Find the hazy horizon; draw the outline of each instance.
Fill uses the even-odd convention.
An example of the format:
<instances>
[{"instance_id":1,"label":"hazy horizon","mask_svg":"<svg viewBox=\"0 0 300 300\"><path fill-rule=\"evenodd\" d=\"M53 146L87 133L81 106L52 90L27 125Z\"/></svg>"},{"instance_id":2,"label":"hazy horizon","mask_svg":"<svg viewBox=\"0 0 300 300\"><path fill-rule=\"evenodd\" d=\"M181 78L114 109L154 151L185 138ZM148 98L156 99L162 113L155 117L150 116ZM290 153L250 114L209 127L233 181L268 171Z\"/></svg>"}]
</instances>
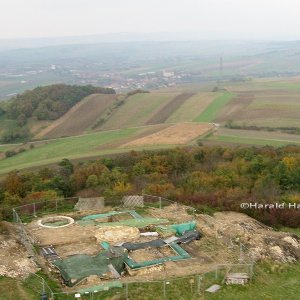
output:
<instances>
[{"instance_id":1,"label":"hazy horizon","mask_svg":"<svg viewBox=\"0 0 300 300\"><path fill-rule=\"evenodd\" d=\"M25 1L19 0L2 0L0 15L0 27L7 29L0 32L0 40L15 39L29 39L79 37L98 35L127 34L154 34L167 33L171 34L191 32L199 33L199 38L206 39L285 40L300 40L300 19L297 14L300 9L300 3L295 0L278 1L274 0L244 0L240 1L234 0L187 0L183 1L177 0L151 1L125 0L29 0Z\"/></svg>"}]
</instances>

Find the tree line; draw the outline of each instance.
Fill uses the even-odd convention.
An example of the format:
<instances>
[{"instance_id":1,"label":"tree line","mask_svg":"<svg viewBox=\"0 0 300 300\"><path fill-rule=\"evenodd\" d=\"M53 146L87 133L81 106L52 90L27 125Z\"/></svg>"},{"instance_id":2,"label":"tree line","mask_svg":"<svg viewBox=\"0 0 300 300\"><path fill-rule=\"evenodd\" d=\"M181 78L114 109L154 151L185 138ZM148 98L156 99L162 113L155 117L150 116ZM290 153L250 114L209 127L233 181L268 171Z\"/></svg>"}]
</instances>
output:
<instances>
[{"instance_id":1,"label":"tree line","mask_svg":"<svg viewBox=\"0 0 300 300\"><path fill-rule=\"evenodd\" d=\"M190 148L178 148L169 150L134 152L75 164L67 159L62 160L56 167L50 167L43 168L36 172L10 172L0 185L0 205L7 208L33 202L62 197L78 196L89 197L95 196L118 197L129 194L145 193L162 196L196 207L199 212L210 213L223 210L241 211L268 225L300 227L300 209L287 209L241 210L240 204L244 202L273 203L300 203L300 147L294 146L288 146L281 148L265 147L261 148L249 147L240 147L232 148L199 146Z\"/></svg>"},{"instance_id":2,"label":"tree line","mask_svg":"<svg viewBox=\"0 0 300 300\"><path fill-rule=\"evenodd\" d=\"M55 120L63 115L73 106L85 97L89 95L97 93L110 94L114 94L115 90L108 88L96 87L89 85L82 86L61 84L55 84L49 86L39 87L16 96L9 100L0 110L0 116L4 115L6 119L15 121L12 126L10 126L2 133L1 140L3 142L12 142L17 140L28 139L30 136L30 131L28 127L28 121L32 118L39 120Z\"/></svg>"}]
</instances>

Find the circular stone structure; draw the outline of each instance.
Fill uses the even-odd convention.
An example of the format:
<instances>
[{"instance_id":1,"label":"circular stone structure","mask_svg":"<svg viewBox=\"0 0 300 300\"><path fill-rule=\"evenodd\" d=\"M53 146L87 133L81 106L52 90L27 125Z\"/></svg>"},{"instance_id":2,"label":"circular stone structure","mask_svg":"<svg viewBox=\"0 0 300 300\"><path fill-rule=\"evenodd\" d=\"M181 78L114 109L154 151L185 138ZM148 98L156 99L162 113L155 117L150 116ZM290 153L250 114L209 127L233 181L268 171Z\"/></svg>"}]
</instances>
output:
<instances>
[{"instance_id":1,"label":"circular stone structure","mask_svg":"<svg viewBox=\"0 0 300 300\"><path fill-rule=\"evenodd\" d=\"M74 219L70 217L64 216L55 216L51 217L48 217L38 220L37 223L40 227L52 229L61 228L69 226L74 223ZM54 225L51 225L52 224Z\"/></svg>"}]
</instances>

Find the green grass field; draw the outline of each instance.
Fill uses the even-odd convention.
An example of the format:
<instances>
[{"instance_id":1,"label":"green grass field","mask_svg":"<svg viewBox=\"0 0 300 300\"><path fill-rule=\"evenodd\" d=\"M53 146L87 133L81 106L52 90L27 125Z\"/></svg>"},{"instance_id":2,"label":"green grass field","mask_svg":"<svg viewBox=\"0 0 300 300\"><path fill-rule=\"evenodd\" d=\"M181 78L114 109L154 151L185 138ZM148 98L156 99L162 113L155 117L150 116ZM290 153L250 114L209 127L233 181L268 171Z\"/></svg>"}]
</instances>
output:
<instances>
[{"instance_id":1,"label":"green grass field","mask_svg":"<svg viewBox=\"0 0 300 300\"><path fill-rule=\"evenodd\" d=\"M270 146L279 147L284 146L290 144L295 144L300 145L300 142L281 140L272 139L256 138L251 138L246 136L247 133L245 133L245 137L230 135L216 135L210 136L206 139L208 140L221 142L239 144L253 145L262 146L268 145Z\"/></svg>"},{"instance_id":2,"label":"green grass field","mask_svg":"<svg viewBox=\"0 0 300 300\"><path fill-rule=\"evenodd\" d=\"M207 140L224 143L228 143L241 144L262 146L267 145L278 147L290 144L300 145L300 135L284 133L278 131L274 131L270 132L271 131L244 130L223 128L219 127L216 133L207 137Z\"/></svg>"},{"instance_id":3,"label":"green grass field","mask_svg":"<svg viewBox=\"0 0 300 300\"><path fill-rule=\"evenodd\" d=\"M215 119L222 108L233 99L234 95L233 93L224 93L224 94L216 98L199 116L194 119L194 121L199 122L211 122Z\"/></svg>"},{"instance_id":4,"label":"green grass field","mask_svg":"<svg viewBox=\"0 0 300 300\"><path fill-rule=\"evenodd\" d=\"M75 159L81 159L94 158L101 155L114 154L127 152L131 150L141 151L145 149L152 150L164 149L177 146L178 145L153 145L137 147L121 147L120 145L136 138L139 134L143 134L146 127L138 127L134 128L131 128L116 130L105 131L73 137L60 138L53 140L38 142L36 142L34 148L18 154L9 158L0 159L0 176L16 169L24 169L42 166L59 162L62 158Z\"/></svg>"},{"instance_id":5,"label":"green grass field","mask_svg":"<svg viewBox=\"0 0 300 300\"><path fill-rule=\"evenodd\" d=\"M22 169L56 162L64 158L77 158L106 153L108 151L103 151L100 147L105 144L116 141L121 141L129 137L133 137L138 131L140 129L134 128L124 129L112 131L101 132L85 135L74 137L63 138L43 143L42 145L12 157L0 160L0 174L3 174L14 169Z\"/></svg>"}]
</instances>

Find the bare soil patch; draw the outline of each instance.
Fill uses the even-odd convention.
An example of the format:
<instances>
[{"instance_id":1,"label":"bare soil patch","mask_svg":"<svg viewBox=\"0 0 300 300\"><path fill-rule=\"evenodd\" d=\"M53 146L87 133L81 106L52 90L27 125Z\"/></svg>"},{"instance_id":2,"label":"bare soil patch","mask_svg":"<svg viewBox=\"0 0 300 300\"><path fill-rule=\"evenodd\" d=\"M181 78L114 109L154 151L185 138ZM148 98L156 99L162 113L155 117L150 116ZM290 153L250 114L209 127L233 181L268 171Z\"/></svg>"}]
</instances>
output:
<instances>
[{"instance_id":1,"label":"bare soil patch","mask_svg":"<svg viewBox=\"0 0 300 300\"><path fill-rule=\"evenodd\" d=\"M105 226L107 227L101 227L97 229L95 235L98 243L105 241L114 244L122 242L130 242L139 239L140 235L140 233L138 229L134 227L124 226L119 226L109 227Z\"/></svg>"},{"instance_id":2,"label":"bare soil patch","mask_svg":"<svg viewBox=\"0 0 300 300\"><path fill-rule=\"evenodd\" d=\"M134 261L138 262L142 262L151 260L155 260L161 258L172 256L176 255L176 254L171 247L167 246L164 247L156 248L154 248L140 249L132 251L130 254L130 256Z\"/></svg>"},{"instance_id":3,"label":"bare soil patch","mask_svg":"<svg viewBox=\"0 0 300 300\"><path fill-rule=\"evenodd\" d=\"M157 125L150 126L144 127L146 128L141 128L141 131L138 133L134 135L121 140L113 141L115 142L108 143L97 148L100 150L110 149L119 147L130 142L147 136L150 135L170 126L169 124L155 124Z\"/></svg>"},{"instance_id":4,"label":"bare soil patch","mask_svg":"<svg viewBox=\"0 0 300 300\"><path fill-rule=\"evenodd\" d=\"M95 243L89 242L79 242L75 244L71 243L72 244L65 244L56 246L55 249L58 255L63 259L73 255L80 254L92 255L93 256L98 254L101 249L100 245L94 242Z\"/></svg>"},{"instance_id":5,"label":"bare soil patch","mask_svg":"<svg viewBox=\"0 0 300 300\"><path fill-rule=\"evenodd\" d=\"M217 239L228 245L229 248L233 248L238 246L240 242L244 245L244 251L255 261L259 261L265 259L270 259L277 262L284 263L291 263L300 260L300 238L294 234L275 231L271 228L242 213L230 212L218 212L212 217L205 215L199 215L197 219L198 225L205 234L211 236L215 235Z\"/></svg>"},{"instance_id":6,"label":"bare soil patch","mask_svg":"<svg viewBox=\"0 0 300 300\"><path fill-rule=\"evenodd\" d=\"M0 227L4 227L7 229L7 233L3 234L0 234L0 276L5 276L13 278L25 278L31 273L35 273L38 269L34 261L30 258L29 258L25 248L20 242L17 231L17 227L13 225L6 222L2 222Z\"/></svg>"},{"instance_id":7,"label":"bare soil patch","mask_svg":"<svg viewBox=\"0 0 300 300\"><path fill-rule=\"evenodd\" d=\"M54 245L52 246L75 243L76 244L82 242L95 242L95 226L88 226L82 227L76 224L73 224L69 226L61 228L44 228L39 226L36 220L26 226L28 231L29 231L30 235L37 244L40 246Z\"/></svg>"},{"instance_id":8,"label":"bare soil patch","mask_svg":"<svg viewBox=\"0 0 300 300\"><path fill-rule=\"evenodd\" d=\"M204 134L213 128L213 125L208 123L179 123L162 130L158 132L133 141L123 145L123 147L127 147L136 146L136 147L148 145L164 145L181 144L185 144L189 142L199 136Z\"/></svg>"},{"instance_id":9,"label":"bare soil patch","mask_svg":"<svg viewBox=\"0 0 300 300\"><path fill-rule=\"evenodd\" d=\"M177 204L173 204L168 206L167 206L162 209L152 208L149 209L149 214L154 217L157 218L165 218L170 220L171 221L182 223L188 222L193 220L193 216L189 214L188 215L187 208Z\"/></svg>"}]
</instances>

